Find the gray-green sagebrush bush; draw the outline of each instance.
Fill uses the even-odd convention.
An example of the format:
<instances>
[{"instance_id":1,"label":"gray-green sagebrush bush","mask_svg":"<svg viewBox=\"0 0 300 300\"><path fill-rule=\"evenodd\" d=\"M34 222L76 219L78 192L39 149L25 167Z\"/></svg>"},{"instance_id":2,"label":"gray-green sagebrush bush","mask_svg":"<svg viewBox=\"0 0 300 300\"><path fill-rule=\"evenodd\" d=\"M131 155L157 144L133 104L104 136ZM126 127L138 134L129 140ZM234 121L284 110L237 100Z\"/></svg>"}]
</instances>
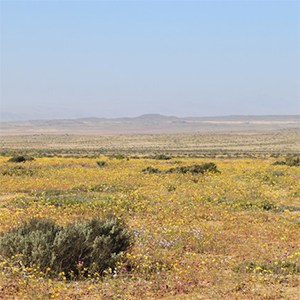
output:
<instances>
[{"instance_id":1,"label":"gray-green sagebrush bush","mask_svg":"<svg viewBox=\"0 0 300 300\"><path fill-rule=\"evenodd\" d=\"M116 263L121 259L123 252L128 251L133 242L132 235L118 218L113 216L110 216L103 220L95 218L86 221L69 224L64 227L57 225L52 219L33 218L19 226L8 231L0 236L0 254L5 257L9 258L18 254L22 254L22 264L26 267L30 267L34 265L39 266L42 272L46 272L47 268L51 268L52 275L56 275L63 271L68 276L72 275L77 276L79 271L78 265L82 264L90 274L97 272L100 274L106 269L115 267Z\"/></svg>"}]
</instances>

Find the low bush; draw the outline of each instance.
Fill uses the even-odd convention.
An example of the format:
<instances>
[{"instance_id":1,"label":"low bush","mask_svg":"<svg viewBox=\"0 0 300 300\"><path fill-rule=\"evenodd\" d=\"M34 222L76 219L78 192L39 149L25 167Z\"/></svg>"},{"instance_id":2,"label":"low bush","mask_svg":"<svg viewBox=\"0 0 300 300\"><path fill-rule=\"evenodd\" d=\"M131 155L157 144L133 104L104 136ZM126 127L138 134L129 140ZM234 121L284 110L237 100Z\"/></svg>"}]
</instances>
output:
<instances>
[{"instance_id":1,"label":"low bush","mask_svg":"<svg viewBox=\"0 0 300 300\"><path fill-rule=\"evenodd\" d=\"M31 161L35 159L33 157L21 156L14 156L7 161L9 162L16 162L16 163L20 162Z\"/></svg>"},{"instance_id":2,"label":"low bush","mask_svg":"<svg viewBox=\"0 0 300 300\"><path fill-rule=\"evenodd\" d=\"M272 164L273 165L286 165L286 162L284 161L277 161Z\"/></svg>"},{"instance_id":3,"label":"low bush","mask_svg":"<svg viewBox=\"0 0 300 300\"><path fill-rule=\"evenodd\" d=\"M106 165L106 162L102 160L100 161L96 161L97 165L100 167L102 167Z\"/></svg>"},{"instance_id":4,"label":"low bush","mask_svg":"<svg viewBox=\"0 0 300 300\"><path fill-rule=\"evenodd\" d=\"M95 218L85 221L73 223L64 227L57 225L52 219L33 218L19 226L8 231L0 236L0 254L5 257L9 258L21 254L23 267L39 266L42 272L47 272L51 268L52 275L57 275L62 272L69 276L78 276L80 272L80 267L84 266L85 270L91 274L97 272L101 275L107 268L114 268L117 262L121 259L123 252L128 251L132 243L132 235L118 218L114 216L109 216L104 219Z\"/></svg>"},{"instance_id":5,"label":"low bush","mask_svg":"<svg viewBox=\"0 0 300 300\"><path fill-rule=\"evenodd\" d=\"M36 170L29 169L25 169L24 167L17 165L12 168L6 169L2 169L0 172L1 175L6 176L33 176L36 172Z\"/></svg>"},{"instance_id":6,"label":"low bush","mask_svg":"<svg viewBox=\"0 0 300 300\"><path fill-rule=\"evenodd\" d=\"M300 158L298 157L295 158L287 157L285 161L277 161L272 164L275 165L279 165L296 166L300 166Z\"/></svg>"},{"instance_id":7,"label":"low bush","mask_svg":"<svg viewBox=\"0 0 300 300\"><path fill-rule=\"evenodd\" d=\"M199 173L203 174L206 172L220 173L220 172L217 168L216 164L212 162L208 162L210 163L204 163L200 165L185 166L181 166L176 168L172 168L166 171L166 173L180 173L184 174L188 172L193 173Z\"/></svg>"},{"instance_id":8,"label":"low bush","mask_svg":"<svg viewBox=\"0 0 300 300\"><path fill-rule=\"evenodd\" d=\"M292 158L288 158L290 157L286 158L286 165L291 166L300 166L300 157Z\"/></svg>"},{"instance_id":9,"label":"low bush","mask_svg":"<svg viewBox=\"0 0 300 300\"><path fill-rule=\"evenodd\" d=\"M197 173L203 174L207 172L220 173L220 172L217 168L216 164L215 164L211 162L207 163L204 163L200 165L184 166L180 166L175 168L171 168L163 172L167 174L170 173L178 173L185 174L189 172L195 174L199 174ZM143 169L142 172L153 173L161 173L162 171L156 168L154 168L150 166L147 166L149 167Z\"/></svg>"},{"instance_id":10,"label":"low bush","mask_svg":"<svg viewBox=\"0 0 300 300\"><path fill-rule=\"evenodd\" d=\"M147 167L142 170L142 172L146 173L145 172L150 174L157 173L161 173L161 172L158 168L154 168L150 166Z\"/></svg>"},{"instance_id":11,"label":"low bush","mask_svg":"<svg viewBox=\"0 0 300 300\"><path fill-rule=\"evenodd\" d=\"M277 207L275 204L267 200L259 200L261 199L251 201L244 199L237 199L231 202L230 204L231 208L236 209L246 209L244 210L250 209L254 209L263 210L267 211L276 209Z\"/></svg>"},{"instance_id":12,"label":"low bush","mask_svg":"<svg viewBox=\"0 0 300 300\"><path fill-rule=\"evenodd\" d=\"M154 156L154 159L161 160L169 160L172 158L163 154L159 154L159 155Z\"/></svg>"}]
</instances>

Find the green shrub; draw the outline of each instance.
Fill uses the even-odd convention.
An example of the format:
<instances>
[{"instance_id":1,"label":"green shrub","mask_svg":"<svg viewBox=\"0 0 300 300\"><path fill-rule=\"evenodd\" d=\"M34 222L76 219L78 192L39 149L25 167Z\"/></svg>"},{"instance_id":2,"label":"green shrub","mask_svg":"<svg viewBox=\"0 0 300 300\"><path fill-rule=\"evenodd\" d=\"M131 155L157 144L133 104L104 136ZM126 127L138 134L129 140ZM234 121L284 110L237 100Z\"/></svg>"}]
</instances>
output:
<instances>
[{"instance_id":1,"label":"green shrub","mask_svg":"<svg viewBox=\"0 0 300 300\"><path fill-rule=\"evenodd\" d=\"M150 166L147 167L142 170L142 172L146 172L150 174L157 173L161 173L161 172L158 168L154 168Z\"/></svg>"},{"instance_id":2,"label":"green shrub","mask_svg":"<svg viewBox=\"0 0 300 300\"><path fill-rule=\"evenodd\" d=\"M193 173L203 173L207 172L220 173L220 172L217 168L216 164L212 162L207 162L209 163L204 163L200 165L195 165L190 167L189 171Z\"/></svg>"},{"instance_id":3,"label":"green shrub","mask_svg":"<svg viewBox=\"0 0 300 300\"><path fill-rule=\"evenodd\" d=\"M184 174L188 172L189 167L183 166L179 166L181 167L171 168L165 171L167 173L180 173Z\"/></svg>"},{"instance_id":4,"label":"green shrub","mask_svg":"<svg viewBox=\"0 0 300 300\"><path fill-rule=\"evenodd\" d=\"M99 167L104 167L102 166L106 165L106 162L102 160L100 161L96 161L96 162Z\"/></svg>"},{"instance_id":5,"label":"green shrub","mask_svg":"<svg viewBox=\"0 0 300 300\"><path fill-rule=\"evenodd\" d=\"M286 159L286 165L291 166L300 166L300 159L299 157L295 158L291 158L289 157L287 158Z\"/></svg>"},{"instance_id":6,"label":"green shrub","mask_svg":"<svg viewBox=\"0 0 300 300\"><path fill-rule=\"evenodd\" d=\"M9 258L18 254L22 254L22 261L24 265L29 267L35 264L41 267L41 271L45 271L47 267L52 267L54 261L52 245L56 236L63 228L57 225L53 220L48 219L32 218L29 222L25 222L20 226L10 230L4 234L0 239L0 254L8 258Z\"/></svg>"},{"instance_id":7,"label":"green shrub","mask_svg":"<svg viewBox=\"0 0 300 300\"><path fill-rule=\"evenodd\" d=\"M208 163L204 163L200 165L185 166L181 166L176 168L172 168L166 171L166 173L180 173L184 174L188 172L193 173L199 173L203 174L206 172L220 173L220 172L217 168L216 164L212 163L214 162L210 162Z\"/></svg>"},{"instance_id":8,"label":"green shrub","mask_svg":"<svg viewBox=\"0 0 300 300\"><path fill-rule=\"evenodd\" d=\"M268 211L276 208L276 205L273 203L267 200L255 200L251 201L244 199L237 199L232 202L231 205L232 208L249 209L255 209L264 210Z\"/></svg>"},{"instance_id":9,"label":"green shrub","mask_svg":"<svg viewBox=\"0 0 300 300\"><path fill-rule=\"evenodd\" d=\"M268 211L276 208L276 205L273 203L267 200L257 200L253 202L253 205L254 207L259 209Z\"/></svg>"},{"instance_id":10,"label":"green shrub","mask_svg":"<svg viewBox=\"0 0 300 300\"><path fill-rule=\"evenodd\" d=\"M67 276L72 274L75 276L79 275L80 266L84 265L84 268L90 273L98 272L100 275L105 269L115 267L116 263L121 259L123 252L128 250L132 244L132 235L117 217L110 216L103 220L96 218L82 222L77 222L63 227L55 224L54 220L38 218L34 218L24 223L20 226L10 230L3 234L0 239L0 254L8 258L20 254L22 255L22 262L25 267L39 266L42 272L46 272L47 268L51 268L52 275L56 275L63 271Z\"/></svg>"},{"instance_id":11,"label":"green shrub","mask_svg":"<svg viewBox=\"0 0 300 300\"><path fill-rule=\"evenodd\" d=\"M275 165L279 165L296 166L300 166L300 158L298 157L295 158L287 157L285 161L277 161L272 164Z\"/></svg>"},{"instance_id":12,"label":"green shrub","mask_svg":"<svg viewBox=\"0 0 300 300\"><path fill-rule=\"evenodd\" d=\"M272 164L273 165L286 165L286 162L284 161L277 161Z\"/></svg>"},{"instance_id":13,"label":"green shrub","mask_svg":"<svg viewBox=\"0 0 300 300\"><path fill-rule=\"evenodd\" d=\"M1 175L6 176L32 176L37 172L34 170L30 169L26 169L23 167L18 165L8 169L2 169L0 172Z\"/></svg>"},{"instance_id":14,"label":"green shrub","mask_svg":"<svg viewBox=\"0 0 300 300\"><path fill-rule=\"evenodd\" d=\"M24 170L25 168L23 166L17 165L13 167L12 166L12 170Z\"/></svg>"},{"instance_id":15,"label":"green shrub","mask_svg":"<svg viewBox=\"0 0 300 300\"><path fill-rule=\"evenodd\" d=\"M7 161L10 162L16 162L16 163L20 162L31 161L35 159L33 157L19 156L15 156L11 158Z\"/></svg>"},{"instance_id":16,"label":"green shrub","mask_svg":"<svg viewBox=\"0 0 300 300\"><path fill-rule=\"evenodd\" d=\"M113 217L105 220L93 219L83 222L78 222L67 226L57 235L53 245L56 255L56 259L59 265L59 270L64 271L67 275L72 270L75 274L77 270L77 264L79 261L84 262L84 267L89 269L90 273L98 272L100 275L106 268L112 268L116 265L117 261L121 259L122 253L127 250L131 245L131 237L129 233L117 218Z\"/></svg>"},{"instance_id":17,"label":"green shrub","mask_svg":"<svg viewBox=\"0 0 300 300\"><path fill-rule=\"evenodd\" d=\"M114 156L115 158L121 160L121 159L125 159L125 156L121 154L118 154Z\"/></svg>"},{"instance_id":18,"label":"green shrub","mask_svg":"<svg viewBox=\"0 0 300 300\"><path fill-rule=\"evenodd\" d=\"M163 154L159 154L159 155L154 156L154 159L161 160L169 160L172 158Z\"/></svg>"}]
</instances>

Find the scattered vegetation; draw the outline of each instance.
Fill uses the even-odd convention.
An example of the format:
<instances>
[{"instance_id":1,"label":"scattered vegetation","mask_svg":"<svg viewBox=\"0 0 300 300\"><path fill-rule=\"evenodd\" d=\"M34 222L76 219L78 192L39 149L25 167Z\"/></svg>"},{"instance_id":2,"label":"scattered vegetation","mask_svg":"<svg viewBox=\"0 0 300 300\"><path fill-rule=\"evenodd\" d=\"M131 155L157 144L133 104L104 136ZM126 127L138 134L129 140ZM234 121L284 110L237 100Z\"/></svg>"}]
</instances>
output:
<instances>
[{"instance_id":1,"label":"scattered vegetation","mask_svg":"<svg viewBox=\"0 0 300 300\"><path fill-rule=\"evenodd\" d=\"M284 260L280 260L276 259L274 261L270 261L261 263L255 262L243 262L238 264L237 266L233 267L233 271L240 273L245 273L243 272L252 273L256 273L261 275L268 274L285 275L289 275L300 274L300 265L296 263Z\"/></svg>"},{"instance_id":2,"label":"scattered vegetation","mask_svg":"<svg viewBox=\"0 0 300 300\"><path fill-rule=\"evenodd\" d=\"M96 161L108 161L109 156L99 155L84 157L87 153L83 152L71 157L69 150L61 150L62 157L53 156L40 158L29 152L36 160L15 164L7 163L8 157L0 157L0 172L20 172L31 170L35 173L31 176L25 173L0 176L1 195L0 206L0 298L7 299L142 299L244 299L298 299L300 283L299 263L300 259L300 210L299 199L300 181L299 168L286 165L272 165L276 160L284 160L285 156L258 158L254 152L252 158L237 158L237 150L228 158L226 151L222 152L223 158L209 158L216 153L189 152L178 154L171 153L172 160L149 160L150 153L142 153L139 159L124 160L110 159L108 167L99 167ZM114 260L112 254L97 260L89 250L96 241L92 234L91 220L106 221L108 215L116 216L109 232L131 232L130 245ZM120 245L116 235L110 242ZM114 247L108 240L104 239L110 250ZM24 229L25 224L29 225L28 236ZM65 258L70 251L74 259ZM168 172L171 166L176 172ZM37 253L45 253L41 258Z\"/></svg>"},{"instance_id":3,"label":"scattered vegetation","mask_svg":"<svg viewBox=\"0 0 300 300\"><path fill-rule=\"evenodd\" d=\"M85 185L81 185L73 187L74 192L75 191L82 192L109 192L122 191L124 190L124 186L119 184L97 184L97 183L95 184Z\"/></svg>"},{"instance_id":4,"label":"scattered vegetation","mask_svg":"<svg viewBox=\"0 0 300 300\"><path fill-rule=\"evenodd\" d=\"M260 199L252 201L248 201L243 199L237 199L239 200L235 200L230 204L232 208L245 209L258 209L268 211L276 208L277 206L273 203L268 200L260 200Z\"/></svg>"},{"instance_id":5,"label":"scattered vegetation","mask_svg":"<svg viewBox=\"0 0 300 300\"><path fill-rule=\"evenodd\" d=\"M31 169L27 169L24 167L18 165L8 169L3 169L0 171L1 175L6 176L31 176L35 174L36 173L35 170Z\"/></svg>"}]
</instances>

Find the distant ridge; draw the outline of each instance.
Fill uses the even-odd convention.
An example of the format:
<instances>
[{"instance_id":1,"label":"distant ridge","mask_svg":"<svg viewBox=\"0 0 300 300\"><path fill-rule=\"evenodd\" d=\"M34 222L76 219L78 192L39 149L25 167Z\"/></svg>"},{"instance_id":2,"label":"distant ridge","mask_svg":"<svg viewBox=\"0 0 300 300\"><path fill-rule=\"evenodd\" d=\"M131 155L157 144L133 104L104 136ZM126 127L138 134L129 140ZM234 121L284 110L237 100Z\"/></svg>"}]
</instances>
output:
<instances>
[{"instance_id":1,"label":"distant ridge","mask_svg":"<svg viewBox=\"0 0 300 300\"><path fill-rule=\"evenodd\" d=\"M226 116L198 117L191 117L181 118L174 116L165 116L158 114L147 114L136 117L130 118L129 117L110 119L93 117L87 118L44 120L38 120L7 122L0 122L0 135L31 134L64 134L68 133L73 134L116 134L149 133L174 133L197 132L219 131L270 130L274 130L288 128L299 128L300 115L290 115L244 116L240 115Z\"/></svg>"},{"instance_id":2,"label":"distant ridge","mask_svg":"<svg viewBox=\"0 0 300 300\"><path fill-rule=\"evenodd\" d=\"M191 116L185 117L167 116L159 114L145 114L135 117L108 118L94 117L71 118L43 119L39 118L25 119L16 114L6 113L1 113L0 123L5 123L28 122L44 122L54 122L67 121L67 120L76 122L77 121L104 121L133 120L172 120L170 119L179 120L193 120L197 121L204 120L232 121L249 120L251 121L256 120L291 120L291 119L300 121L300 115L239 115L217 116L193 117ZM6 116L16 118L16 120L7 121Z\"/></svg>"}]
</instances>

